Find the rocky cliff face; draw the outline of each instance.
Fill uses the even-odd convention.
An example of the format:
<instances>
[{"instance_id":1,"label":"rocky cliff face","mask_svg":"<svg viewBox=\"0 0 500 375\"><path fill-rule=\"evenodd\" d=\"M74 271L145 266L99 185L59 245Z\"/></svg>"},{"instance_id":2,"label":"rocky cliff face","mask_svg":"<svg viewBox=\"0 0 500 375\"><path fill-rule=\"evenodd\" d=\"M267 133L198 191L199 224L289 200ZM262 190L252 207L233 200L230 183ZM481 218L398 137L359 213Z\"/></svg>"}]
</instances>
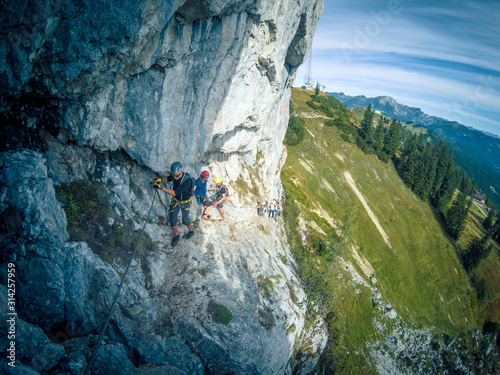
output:
<instances>
[{"instance_id":1,"label":"rocky cliff face","mask_svg":"<svg viewBox=\"0 0 500 375\"><path fill-rule=\"evenodd\" d=\"M315 364L327 338L320 322L306 322L306 300L280 225L254 215L255 199L271 198L280 191L279 173L284 158L282 142L287 123L289 92L296 71L310 47L314 27L322 11L322 1L204 1L78 2L61 0L48 2L9 1L1 11L2 25L0 79L2 129L0 185L2 244L2 270L15 266L15 311L18 315L15 327L15 368L3 358L0 367L13 373L54 373L81 374L87 363L143 224L146 231L132 265L106 335L92 368L92 373L151 374L201 374L227 371L252 374L307 373ZM171 229L163 224L164 208L154 198L149 181L178 159L194 176L203 168L227 181L232 194L226 208L226 222L195 222L195 236L170 249ZM10 300L6 285L12 285L4 271L1 276L3 306ZM0 338L3 348L9 344L5 335ZM83 195L75 202L76 186Z\"/></svg>"},{"instance_id":2,"label":"rocky cliff face","mask_svg":"<svg viewBox=\"0 0 500 375\"><path fill-rule=\"evenodd\" d=\"M241 163L252 164L259 149L266 160L263 186L273 189L282 152L281 142L286 127L290 87L297 69L304 59L311 43L314 28L322 10L322 1L188 1L96 2L71 2L62 0L33 6L28 2L9 2L2 14L3 35L2 53L10 58L1 61L1 89L3 110L14 112L27 127L43 126L48 120L39 115L50 108L50 122L59 128L60 138L74 140L79 146L89 146L99 151L123 149L135 160L157 171L167 169L173 160L181 160L194 169L213 163L211 167L235 180L241 172Z\"/></svg>"}]
</instances>

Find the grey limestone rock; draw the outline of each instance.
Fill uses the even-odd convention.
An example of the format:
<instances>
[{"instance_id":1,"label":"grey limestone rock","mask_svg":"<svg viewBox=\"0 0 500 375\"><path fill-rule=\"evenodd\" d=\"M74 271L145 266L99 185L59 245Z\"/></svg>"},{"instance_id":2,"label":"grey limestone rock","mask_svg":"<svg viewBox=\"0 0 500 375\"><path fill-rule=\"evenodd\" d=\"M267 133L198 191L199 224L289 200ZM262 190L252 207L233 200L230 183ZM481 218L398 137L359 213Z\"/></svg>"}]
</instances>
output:
<instances>
[{"instance_id":1,"label":"grey limestone rock","mask_svg":"<svg viewBox=\"0 0 500 375\"><path fill-rule=\"evenodd\" d=\"M18 110L16 114L27 127L44 127L39 111L52 111L53 125L61 128L60 139L69 139L102 151L123 149L135 160L157 171L166 170L172 161L181 160L191 167L198 168L202 164L213 164L220 174L234 181L243 172L241 164L254 164L259 149L266 161L262 175L264 186L274 189L283 149L282 142L287 123L289 91L299 65L304 61L311 44L315 26L324 6L321 0L311 0L267 2L242 0L208 1L156 1L144 0L137 2L71 2L60 0L36 6L24 1L8 1L2 14L3 36L0 47L11 59L0 62L3 111ZM33 105L33 95L42 97Z\"/></svg>"},{"instance_id":2,"label":"grey limestone rock","mask_svg":"<svg viewBox=\"0 0 500 375\"><path fill-rule=\"evenodd\" d=\"M137 239L145 222L144 244L133 261L94 364L96 373L151 374L202 374L229 371L248 374L305 373L314 367L328 339L320 319L308 330L306 326L306 300L281 226L254 215L253 193L235 192L235 180L240 179L264 196L275 195L280 190L279 172L286 156L282 142L288 121L290 89L299 65L305 60L323 4L322 0L276 1L233 0L119 1L65 1L36 2L7 0L1 14L0 52L10 58L0 61L0 114L13 134L0 155L0 213L9 217L8 234L1 238L6 250L4 261L14 261L18 270L18 308L25 320L18 340L26 344L32 335L49 357L22 363L28 373L55 371L74 375L83 372L126 268L133 246L117 246L124 236ZM170 249L171 229L160 222L166 211L158 202L151 207L153 192L149 183L178 159L194 177L203 167L229 184L232 191L224 222L195 222L195 236ZM109 208L105 219L91 223L95 238L70 242L65 213L53 187L88 179L105 188ZM292 360L298 342L309 347L297 368Z\"/></svg>"},{"instance_id":3,"label":"grey limestone rock","mask_svg":"<svg viewBox=\"0 0 500 375\"><path fill-rule=\"evenodd\" d=\"M308 371L316 364L318 356L303 356L300 363L290 363L290 356L296 342L307 344L311 353L320 353L326 345L327 334L319 320L310 331L305 328L305 295L294 272L294 266L281 226L255 215L253 208L242 206L235 194L234 201L226 206L228 221L214 223L206 221L197 222L193 239L181 241L175 251L170 248L171 229L153 220L145 226L154 247L139 252L133 262L113 313L103 348L111 360L96 359L96 365L108 370L117 369L125 373L149 372L160 365L172 372L202 374L206 371L219 372L230 369L250 374L291 373L298 367ZM66 374L79 373L86 365L96 340L90 340L102 327L125 269L130 251L105 262L84 242L67 241L66 228L59 224L51 236L25 236L25 252L10 254L18 270L18 307L41 336L49 333L65 347L55 345L45 348L46 352L56 350L54 360ZM31 226L41 226L45 222L66 223L61 205L56 199L52 180L47 177L50 172L60 182L60 168L44 165L53 157L51 145L46 152L47 160L35 151L10 152L0 155L10 163L1 173L23 176L20 163L25 171L36 171L37 186L30 179L12 178L17 190L28 196L35 193L54 203L49 206L35 203L19 208L22 212L21 225L26 234L33 232ZM132 214L132 207L148 207L153 192L139 187L131 188L131 182L136 177L149 182L154 174L128 160L110 157L96 162L97 176L107 182L110 205L130 214L137 224L130 229L138 235L148 210ZM14 206L18 196L9 192L3 195L2 206ZM75 147L57 145L54 152L64 160L64 149L72 156ZM28 213L42 211L39 222L27 221ZM219 316L212 306L224 308L232 318ZM24 330L19 339L24 343L31 334ZM38 366L47 368L55 364L41 362ZM153 216L164 209L158 204ZM24 364L36 370L32 362ZM106 219L102 225L109 225Z\"/></svg>"},{"instance_id":4,"label":"grey limestone rock","mask_svg":"<svg viewBox=\"0 0 500 375\"><path fill-rule=\"evenodd\" d=\"M8 338L7 335L2 335L0 342L5 349L9 348L11 342L14 342L16 365L17 369L3 363L0 366L0 368L4 368L5 373L32 374L43 373L52 370L61 361L64 356L65 351L63 347L52 342L39 327L26 322L17 315L7 315L6 309L2 308L0 315L2 321L6 322L10 319L15 319L13 337ZM7 306L7 289L4 285L0 285L0 299L2 306ZM1 359L5 360L5 357Z\"/></svg>"},{"instance_id":5,"label":"grey limestone rock","mask_svg":"<svg viewBox=\"0 0 500 375\"><path fill-rule=\"evenodd\" d=\"M27 241L34 241L57 245L69 239L66 229L66 223L65 216L60 203L55 198L53 182L47 175L47 169L42 154L33 151L27 150L20 153L7 152L0 155L0 178L3 183L0 188L2 199L1 205L2 211L9 207L15 207L23 216L22 235Z\"/></svg>"}]
</instances>

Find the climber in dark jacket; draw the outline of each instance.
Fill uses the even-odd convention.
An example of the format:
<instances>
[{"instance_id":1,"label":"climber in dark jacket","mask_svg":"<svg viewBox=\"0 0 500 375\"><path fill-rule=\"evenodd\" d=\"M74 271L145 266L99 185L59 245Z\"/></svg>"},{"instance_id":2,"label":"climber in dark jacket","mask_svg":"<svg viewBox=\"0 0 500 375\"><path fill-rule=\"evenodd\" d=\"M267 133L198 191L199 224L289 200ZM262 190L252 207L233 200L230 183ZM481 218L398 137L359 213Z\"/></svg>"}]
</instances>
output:
<instances>
[{"instance_id":1,"label":"climber in dark jacket","mask_svg":"<svg viewBox=\"0 0 500 375\"><path fill-rule=\"evenodd\" d=\"M171 173L169 176L153 181L157 184L153 186L172 196L171 202L168 209L170 216L170 223L174 236L172 240L172 247L175 247L178 243L180 239L177 223L178 214L182 207L182 223L187 226L189 232L182 237L188 239L194 235L193 226L190 221L189 214L191 206L191 201L190 199L192 187L192 180L188 173L183 172L183 168L180 162L174 162L171 166ZM172 189L168 189L157 183L161 181L162 182L173 182Z\"/></svg>"}]
</instances>

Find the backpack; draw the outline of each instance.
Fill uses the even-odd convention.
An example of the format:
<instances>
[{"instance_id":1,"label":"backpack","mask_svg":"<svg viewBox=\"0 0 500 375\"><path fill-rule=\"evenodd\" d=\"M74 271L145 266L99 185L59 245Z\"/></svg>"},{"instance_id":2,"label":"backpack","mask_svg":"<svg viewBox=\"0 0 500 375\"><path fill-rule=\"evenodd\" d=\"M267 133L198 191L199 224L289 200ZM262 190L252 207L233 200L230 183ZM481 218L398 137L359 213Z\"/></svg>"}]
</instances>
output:
<instances>
[{"instance_id":1,"label":"backpack","mask_svg":"<svg viewBox=\"0 0 500 375\"><path fill-rule=\"evenodd\" d=\"M226 197L229 197L230 193L229 195L229 190L227 186L223 184L224 185L221 185L218 189L217 187L216 194L216 195L222 197L222 195L221 191L224 187L226 192Z\"/></svg>"},{"instance_id":2,"label":"backpack","mask_svg":"<svg viewBox=\"0 0 500 375\"><path fill-rule=\"evenodd\" d=\"M191 176L186 172L184 172L182 179L181 184L183 183L185 178L186 178L190 179L191 183L189 189L185 192L189 194L189 198L193 196L194 194L195 182L195 178Z\"/></svg>"}]
</instances>

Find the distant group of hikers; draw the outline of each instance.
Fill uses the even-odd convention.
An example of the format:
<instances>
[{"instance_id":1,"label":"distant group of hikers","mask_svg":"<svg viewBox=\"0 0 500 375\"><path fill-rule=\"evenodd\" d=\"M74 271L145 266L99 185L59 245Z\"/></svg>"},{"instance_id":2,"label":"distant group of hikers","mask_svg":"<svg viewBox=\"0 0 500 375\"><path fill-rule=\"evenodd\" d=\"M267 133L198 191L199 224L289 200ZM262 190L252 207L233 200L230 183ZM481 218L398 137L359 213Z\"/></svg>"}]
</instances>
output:
<instances>
[{"instance_id":1,"label":"distant group of hikers","mask_svg":"<svg viewBox=\"0 0 500 375\"><path fill-rule=\"evenodd\" d=\"M171 165L170 174L166 177L160 178L153 180L154 187L173 197L168 207L170 225L174 235L171 244L173 248L180 242L180 236L177 223L179 211L182 211L182 223L187 226L188 232L182 237L186 240L194 236L194 230L189 215L191 207L191 197L195 195L198 205L203 206L202 218L211 221L217 220L208 215L212 208L216 207L220 214L219 220L225 220L225 215L223 205L229 194L229 190L223 183L221 178L214 178L214 186L207 188L207 182L210 175L208 171L202 171L199 178L195 180L186 172L183 171L183 165L179 162L175 162ZM172 188L170 189L160 184L172 182ZM207 196L207 191L213 191L213 195Z\"/></svg>"},{"instance_id":2,"label":"distant group of hikers","mask_svg":"<svg viewBox=\"0 0 500 375\"><path fill-rule=\"evenodd\" d=\"M272 218L276 221L281 214L282 210L281 204L279 199L272 199L269 204L267 201L257 205L256 210L257 208L257 214L261 217L265 217L267 213L267 218Z\"/></svg>"}]
</instances>

